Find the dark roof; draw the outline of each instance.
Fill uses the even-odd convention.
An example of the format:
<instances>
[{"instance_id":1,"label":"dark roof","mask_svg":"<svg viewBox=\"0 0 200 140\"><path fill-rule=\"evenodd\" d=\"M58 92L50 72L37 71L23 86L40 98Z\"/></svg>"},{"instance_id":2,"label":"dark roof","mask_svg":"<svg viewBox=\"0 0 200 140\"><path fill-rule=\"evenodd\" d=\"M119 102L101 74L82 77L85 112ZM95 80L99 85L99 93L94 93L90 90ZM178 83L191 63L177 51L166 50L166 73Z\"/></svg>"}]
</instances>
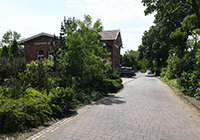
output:
<instances>
[{"instance_id":1,"label":"dark roof","mask_svg":"<svg viewBox=\"0 0 200 140\"><path fill-rule=\"evenodd\" d=\"M107 31L103 31L99 33L102 37L104 40L116 40L118 35L120 31L121 30L105 30Z\"/></svg>"}]
</instances>

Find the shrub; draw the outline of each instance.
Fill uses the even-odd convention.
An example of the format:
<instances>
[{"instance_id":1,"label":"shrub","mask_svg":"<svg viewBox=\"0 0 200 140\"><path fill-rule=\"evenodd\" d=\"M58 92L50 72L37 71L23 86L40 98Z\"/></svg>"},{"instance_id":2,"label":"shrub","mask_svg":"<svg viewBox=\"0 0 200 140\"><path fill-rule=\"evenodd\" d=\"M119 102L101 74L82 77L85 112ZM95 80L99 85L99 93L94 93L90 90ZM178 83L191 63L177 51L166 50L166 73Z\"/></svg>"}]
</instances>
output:
<instances>
[{"instance_id":1,"label":"shrub","mask_svg":"<svg viewBox=\"0 0 200 140\"><path fill-rule=\"evenodd\" d=\"M51 64L53 63L49 60L44 59L46 60L36 61L32 61L30 65L29 63L27 66L27 71L26 69L22 75L22 76L27 83L30 84L31 87L35 88L40 91L46 90L46 93L49 94L50 89L56 86L57 83L55 83L56 76L54 71L51 68L53 64Z\"/></svg>"},{"instance_id":2,"label":"shrub","mask_svg":"<svg viewBox=\"0 0 200 140\"><path fill-rule=\"evenodd\" d=\"M170 56L167 60L168 65L167 66L166 70L164 69L162 69L166 71L165 74L165 75L168 79L172 79L176 78L175 74L176 74L174 70L176 64L180 62L180 58L179 58L176 56Z\"/></svg>"},{"instance_id":3,"label":"shrub","mask_svg":"<svg viewBox=\"0 0 200 140\"><path fill-rule=\"evenodd\" d=\"M141 69L140 71L141 73L145 73L147 71L145 69Z\"/></svg>"},{"instance_id":4,"label":"shrub","mask_svg":"<svg viewBox=\"0 0 200 140\"><path fill-rule=\"evenodd\" d=\"M10 98L9 95L2 93L2 89L1 91L0 102L0 129L2 133L11 132L21 131L28 128L37 127L45 122L49 120L49 117L52 113L51 109L48 103L48 101L45 95L31 88L28 88L25 92L24 96L20 98L16 99L14 98Z\"/></svg>"},{"instance_id":5,"label":"shrub","mask_svg":"<svg viewBox=\"0 0 200 140\"><path fill-rule=\"evenodd\" d=\"M116 93L122 86L122 82L121 78L119 79L104 79L104 81L107 86L109 92L112 93Z\"/></svg>"},{"instance_id":6,"label":"shrub","mask_svg":"<svg viewBox=\"0 0 200 140\"><path fill-rule=\"evenodd\" d=\"M17 58L11 56L9 57L0 57L0 84L4 84L2 83L7 79L11 77L16 78L18 78L18 74L22 72L26 69L26 62L24 58Z\"/></svg>"},{"instance_id":7,"label":"shrub","mask_svg":"<svg viewBox=\"0 0 200 140\"><path fill-rule=\"evenodd\" d=\"M188 59L184 58L182 59L174 65L173 71L174 71L176 78L178 78L182 76L180 75L184 72L189 72L190 74L190 71L194 71L195 67L194 68L195 60L190 58Z\"/></svg>"},{"instance_id":8,"label":"shrub","mask_svg":"<svg viewBox=\"0 0 200 140\"><path fill-rule=\"evenodd\" d=\"M161 74L160 75L162 78L165 77L167 69L168 68L162 68L161 70Z\"/></svg>"},{"instance_id":9,"label":"shrub","mask_svg":"<svg viewBox=\"0 0 200 140\"><path fill-rule=\"evenodd\" d=\"M85 91L80 91L76 93L77 101L78 99L78 104L79 106L84 105L91 103L91 99L89 95L85 93L83 92Z\"/></svg>"},{"instance_id":10,"label":"shrub","mask_svg":"<svg viewBox=\"0 0 200 140\"><path fill-rule=\"evenodd\" d=\"M104 85L105 84L108 91L108 92L112 93L116 93L123 85L122 84L122 80L118 72L116 71L114 71L110 70L109 72L108 70L107 78L103 80Z\"/></svg>"},{"instance_id":11,"label":"shrub","mask_svg":"<svg viewBox=\"0 0 200 140\"><path fill-rule=\"evenodd\" d=\"M110 79L121 79L120 76L119 72L116 71L112 72L114 71L109 71L107 77Z\"/></svg>"},{"instance_id":12,"label":"shrub","mask_svg":"<svg viewBox=\"0 0 200 140\"><path fill-rule=\"evenodd\" d=\"M193 71L195 72L189 73L184 72L180 75L182 76L178 79L178 83L182 92L187 94L193 97L195 96L193 95L199 96L195 94L197 93L196 92L199 87L199 82L200 76L198 71Z\"/></svg>"},{"instance_id":13,"label":"shrub","mask_svg":"<svg viewBox=\"0 0 200 140\"><path fill-rule=\"evenodd\" d=\"M199 87L196 91L196 94L193 96L198 100L200 100L200 90Z\"/></svg>"},{"instance_id":14,"label":"shrub","mask_svg":"<svg viewBox=\"0 0 200 140\"><path fill-rule=\"evenodd\" d=\"M54 113L53 115L58 117L60 115L64 116L66 112L70 110L71 109L72 109L76 108L77 104L76 94L75 93L73 89L69 88L57 87L59 88L53 89L51 90L49 96L49 101L51 102L49 102L52 108L53 111L54 109Z\"/></svg>"}]
</instances>

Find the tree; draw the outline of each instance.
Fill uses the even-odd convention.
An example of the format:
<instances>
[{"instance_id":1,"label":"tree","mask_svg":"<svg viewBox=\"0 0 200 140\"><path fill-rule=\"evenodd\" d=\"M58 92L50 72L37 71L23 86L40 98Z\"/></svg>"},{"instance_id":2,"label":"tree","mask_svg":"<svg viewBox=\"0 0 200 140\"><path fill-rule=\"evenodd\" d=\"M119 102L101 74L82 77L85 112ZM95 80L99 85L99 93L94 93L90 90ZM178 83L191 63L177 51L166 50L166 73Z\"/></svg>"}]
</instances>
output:
<instances>
[{"instance_id":1,"label":"tree","mask_svg":"<svg viewBox=\"0 0 200 140\"><path fill-rule=\"evenodd\" d=\"M139 55L140 61L144 57L152 62L152 66L150 67L156 67L158 71L163 67L167 65L166 61L169 56L169 55L173 55L175 54L179 56L180 58L184 56L184 51L187 47L187 46L186 42L189 35L190 34L186 34L171 38L170 36L177 28L181 28L182 24L183 21L185 17L194 13L194 9L186 3L178 4L177 0L173 1L169 0L157 1L159 0L143 0L142 3L147 7L145 11L146 15L150 14L156 11L155 19L154 21L155 25L151 27L148 31L145 31L143 36L142 39L142 44L139 48Z\"/></svg>"},{"instance_id":2,"label":"tree","mask_svg":"<svg viewBox=\"0 0 200 140\"><path fill-rule=\"evenodd\" d=\"M22 57L24 56L23 51L22 53L19 49L20 45L19 47L17 40L19 40L21 36L20 34L15 31L12 31L10 30L5 33L4 34L2 38L2 41L1 46L3 46L1 52L2 50L1 56L8 56L10 54L14 56L15 57Z\"/></svg>"},{"instance_id":3,"label":"tree","mask_svg":"<svg viewBox=\"0 0 200 140\"><path fill-rule=\"evenodd\" d=\"M143 5L148 7L146 8L145 12L146 16L147 15L152 13L156 11L158 12L163 10L164 9L169 7L174 9L179 6L183 6L187 5L191 7L196 15L199 21L200 19L200 12L199 10L200 6L200 2L197 0L161 0L163 1L157 0L142 0Z\"/></svg>"},{"instance_id":4,"label":"tree","mask_svg":"<svg viewBox=\"0 0 200 140\"><path fill-rule=\"evenodd\" d=\"M126 51L124 55L122 56L121 56L120 60L121 58L120 62L121 60L121 65L124 66L128 67L132 67L136 69L137 64L138 60L138 52L136 51L131 50L129 51L130 50Z\"/></svg>"},{"instance_id":5,"label":"tree","mask_svg":"<svg viewBox=\"0 0 200 140\"><path fill-rule=\"evenodd\" d=\"M4 45L2 48L1 53L1 57L8 57L9 53L9 51L8 47Z\"/></svg>"},{"instance_id":6,"label":"tree","mask_svg":"<svg viewBox=\"0 0 200 140\"><path fill-rule=\"evenodd\" d=\"M186 43L189 36L192 35L193 30L200 27L200 14L199 10L200 6L200 2L197 0L165 0L161 1L157 0L142 0L143 5L147 7L145 11L146 15L150 14L156 11L157 12L156 17L155 15L156 19L154 22L158 25L158 23L162 23L160 27L161 27L160 31L165 30L165 26L162 25L168 25L169 29L174 29L169 32L165 32L168 36L168 41L170 38L170 45L166 45L168 46L172 46L169 48L171 54L175 54L179 56L180 57L184 57L184 52L187 52L187 43ZM164 36L164 32L159 35Z\"/></svg>"},{"instance_id":7,"label":"tree","mask_svg":"<svg viewBox=\"0 0 200 140\"><path fill-rule=\"evenodd\" d=\"M2 38L2 42L6 44L6 45L10 45L15 39L16 41L20 39L21 35L22 34L20 34L15 31L12 31L10 30L8 31L4 34Z\"/></svg>"},{"instance_id":8,"label":"tree","mask_svg":"<svg viewBox=\"0 0 200 140\"><path fill-rule=\"evenodd\" d=\"M66 53L68 60L68 67L70 72L72 76L77 78L80 77L80 80L86 80L94 77L95 76L100 76L102 71L106 69L105 65L108 57L109 57L109 55L103 47L103 43L101 41L100 43L101 36L97 33L102 32L103 28L102 24L99 18L92 26L92 19L89 15L85 15L83 21L79 20L73 21L71 25L70 26L66 26L66 35L65 39L67 48L68 46L68 50Z\"/></svg>"},{"instance_id":9,"label":"tree","mask_svg":"<svg viewBox=\"0 0 200 140\"><path fill-rule=\"evenodd\" d=\"M63 40L57 40L51 43L52 47L51 49L54 54L53 58L54 66L54 70L56 70L59 75L59 78L57 78L59 86L66 87L72 87L70 88L76 87L75 90L79 90L77 92L81 90L85 90L84 92L91 94L92 91L99 91L106 90L103 81L106 76L107 72L111 69L111 64L108 58L110 54L106 52L103 48L103 42L100 41L102 37L98 34L103 30L102 24L99 18L94 24L92 21L92 17L85 15L83 21L79 20L64 20L64 25L61 24L61 31L60 35L62 36Z\"/></svg>"},{"instance_id":10,"label":"tree","mask_svg":"<svg viewBox=\"0 0 200 140\"><path fill-rule=\"evenodd\" d=\"M20 54L18 44L16 40L13 40L13 41L10 47L10 54L14 56L15 57L19 57L19 52Z\"/></svg>"}]
</instances>

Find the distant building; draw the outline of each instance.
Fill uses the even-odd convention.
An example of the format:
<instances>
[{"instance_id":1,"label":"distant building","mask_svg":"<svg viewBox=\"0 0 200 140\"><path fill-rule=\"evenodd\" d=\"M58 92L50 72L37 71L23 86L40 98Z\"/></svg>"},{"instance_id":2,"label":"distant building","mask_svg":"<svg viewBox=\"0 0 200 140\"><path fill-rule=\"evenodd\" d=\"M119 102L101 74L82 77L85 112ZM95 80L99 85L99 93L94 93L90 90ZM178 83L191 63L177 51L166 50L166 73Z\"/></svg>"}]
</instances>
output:
<instances>
[{"instance_id":1,"label":"distant building","mask_svg":"<svg viewBox=\"0 0 200 140\"><path fill-rule=\"evenodd\" d=\"M112 64L112 68L119 68L120 66L120 51L123 45L122 41L121 34L120 30L107 30L99 33L102 37L102 41L105 43L104 48L108 51L106 52L111 52L111 58Z\"/></svg>"},{"instance_id":2,"label":"distant building","mask_svg":"<svg viewBox=\"0 0 200 140\"><path fill-rule=\"evenodd\" d=\"M38 60L42 58L49 58L51 54L50 51L51 46L50 43L51 40L54 41L54 35L48 34L43 32L25 39L19 42L21 44L19 45L24 45L24 51L26 60L29 62L33 60ZM112 67L113 68L118 68L120 64L120 50L122 46L122 43L121 34L120 30L108 30L99 33L102 37L101 41L105 42L104 43L104 47L107 51L111 53Z\"/></svg>"},{"instance_id":3,"label":"distant building","mask_svg":"<svg viewBox=\"0 0 200 140\"><path fill-rule=\"evenodd\" d=\"M24 49L25 57L28 63L29 62L33 60L38 60L42 58L46 58L48 59L50 55L50 47L51 49L50 41L53 40L54 40L54 35L48 34L43 32L41 33L40 33L31 37L25 39L19 42L21 44L19 45L24 45Z\"/></svg>"}]
</instances>

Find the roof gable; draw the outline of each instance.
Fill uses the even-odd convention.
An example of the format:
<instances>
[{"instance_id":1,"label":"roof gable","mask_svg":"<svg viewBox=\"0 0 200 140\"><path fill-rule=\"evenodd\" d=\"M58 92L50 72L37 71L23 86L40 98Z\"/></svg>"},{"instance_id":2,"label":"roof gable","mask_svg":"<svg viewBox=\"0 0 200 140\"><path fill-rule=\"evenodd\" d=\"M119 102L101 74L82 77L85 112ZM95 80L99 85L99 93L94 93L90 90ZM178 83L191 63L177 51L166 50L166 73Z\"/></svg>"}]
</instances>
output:
<instances>
[{"instance_id":1,"label":"roof gable","mask_svg":"<svg viewBox=\"0 0 200 140\"><path fill-rule=\"evenodd\" d=\"M104 40L116 40L118 36L118 35L120 32L120 30L105 30L107 31L103 31L99 33L102 37Z\"/></svg>"},{"instance_id":2,"label":"roof gable","mask_svg":"<svg viewBox=\"0 0 200 140\"><path fill-rule=\"evenodd\" d=\"M43 33L40 33L36 35L32 36L21 41L18 42L21 44L22 44L28 41L32 40L41 36L45 36L49 37L54 38L54 35L52 35L47 33L41 32Z\"/></svg>"}]
</instances>

